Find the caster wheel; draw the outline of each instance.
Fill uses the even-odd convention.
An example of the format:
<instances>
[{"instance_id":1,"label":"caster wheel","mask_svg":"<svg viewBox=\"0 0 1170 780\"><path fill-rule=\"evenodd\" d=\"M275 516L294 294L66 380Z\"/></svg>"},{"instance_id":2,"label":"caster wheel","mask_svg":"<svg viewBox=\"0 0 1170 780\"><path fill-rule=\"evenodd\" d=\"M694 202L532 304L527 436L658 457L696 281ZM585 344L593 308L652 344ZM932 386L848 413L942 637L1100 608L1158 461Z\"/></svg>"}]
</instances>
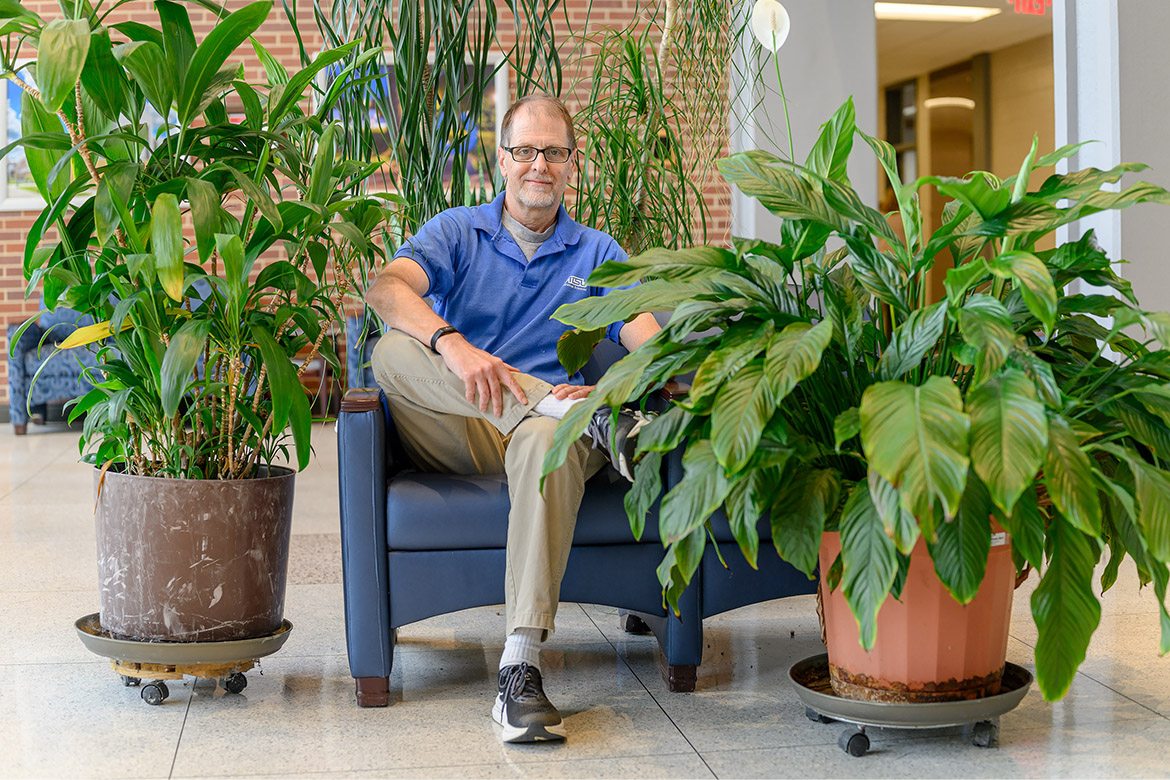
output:
<instances>
[{"instance_id":1,"label":"caster wheel","mask_svg":"<svg viewBox=\"0 0 1170 780\"><path fill-rule=\"evenodd\" d=\"M845 752L854 757L863 757L870 747L870 742L868 737L864 732L859 729L848 729L841 734L838 740L839 747Z\"/></svg>"},{"instance_id":2,"label":"caster wheel","mask_svg":"<svg viewBox=\"0 0 1170 780\"><path fill-rule=\"evenodd\" d=\"M120 675L122 681L123 687L137 687L141 684L141 680L137 678L126 675Z\"/></svg>"},{"instance_id":3,"label":"caster wheel","mask_svg":"<svg viewBox=\"0 0 1170 780\"><path fill-rule=\"evenodd\" d=\"M832 719L817 712L810 707L806 707L805 712L805 716L811 721L819 723L830 723L834 721Z\"/></svg>"},{"instance_id":4,"label":"caster wheel","mask_svg":"<svg viewBox=\"0 0 1170 780\"><path fill-rule=\"evenodd\" d=\"M997 725L990 721L984 721L975 724L972 731L971 742L974 746L984 748L991 748L998 747L999 738L998 734L999 730Z\"/></svg>"},{"instance_id":5,"label":"caster wheel","mask_svg":"<svg viewBox=\"0 0 1170 780\"><path fill-rule=\"evenodd\" d=\"M159 681L142 686L140 696L147 704L154 705L160 705L169 695L169 690L164 681Z\"/></svg>"},{"instance_id":6,"label":"caster wheel","mask_svg":"<svg viewBox=\"0 0 1170 780\"><path fill-rule=\"evenodd\" d=\"M247 679L243 673L236 672L223 679L222 683L224 688L228 693L235 694L241 693L247 687Z\"/></svg>"}]
</instances>

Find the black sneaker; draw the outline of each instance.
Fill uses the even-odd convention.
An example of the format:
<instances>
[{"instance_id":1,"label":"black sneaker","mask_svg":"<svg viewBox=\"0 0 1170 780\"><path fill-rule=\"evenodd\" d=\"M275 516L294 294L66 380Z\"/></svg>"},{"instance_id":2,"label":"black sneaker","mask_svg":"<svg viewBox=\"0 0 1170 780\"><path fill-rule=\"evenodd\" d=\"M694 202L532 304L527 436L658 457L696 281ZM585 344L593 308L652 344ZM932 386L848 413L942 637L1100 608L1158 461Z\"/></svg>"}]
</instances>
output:
<instances>
[{"instance_id":1,"label":"black sneaker","mask_svg":"<svg viewBox=\"0 0 1170 780\"><path fill-rule=\"evenodd\" d=\"M498 693L493 709L493 719L503 726L503 742L514 743L561 740L565 739L565 731L560 713L544 694L540 670L525 663L506 666L498 672Z\"/></svg>"},{"instance_id":2,"label":"black sneaker","mask_svg":"<svg viewBox=\"0 0 1170 780\"><path fill-rule=\"evenodd\" d=\"M633 470L636 438L640 428L649 423L651 419L639 412L620 411L615 425L612 419L612 410L608 407L601 407L593 416L586 431L593 441L593 447L602 451L617 471L630 482L634 481Z\"/></svg>"}]
</instances>

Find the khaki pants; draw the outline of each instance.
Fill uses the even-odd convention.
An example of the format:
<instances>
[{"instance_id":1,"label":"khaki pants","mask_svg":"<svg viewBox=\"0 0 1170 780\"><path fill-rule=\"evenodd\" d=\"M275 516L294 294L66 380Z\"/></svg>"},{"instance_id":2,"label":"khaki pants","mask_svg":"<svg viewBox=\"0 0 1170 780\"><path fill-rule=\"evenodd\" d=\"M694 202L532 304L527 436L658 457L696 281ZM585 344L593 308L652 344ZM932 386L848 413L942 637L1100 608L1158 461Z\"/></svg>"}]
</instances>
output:
<instances>
[{"instance_id":1,"label":"khaki pants","mask_svg":"<svg viewBox=\"0 0 1170 780\"><path fill-rule=\"evenodd\" d=\"M558 420L532 413L532 408L551 391L551 385L527 374L515 374L529 401L521 406L509 390L503 389L503 412L501 418L466 401L464 383L447 367L442 357L401 331L389 330L380 340L373 353L372 366L376 380L386 395L403 445L415 464L426 471L459 474L507 474L511 504L506 552L505 596L507 634L519 627L538 628L552 634L562 580L586 480L605 464L605 456L583 439L574 443L563 466L546 478L542 496L540 482L543 459L551 445Z\"/></svg>"}]
</instances>

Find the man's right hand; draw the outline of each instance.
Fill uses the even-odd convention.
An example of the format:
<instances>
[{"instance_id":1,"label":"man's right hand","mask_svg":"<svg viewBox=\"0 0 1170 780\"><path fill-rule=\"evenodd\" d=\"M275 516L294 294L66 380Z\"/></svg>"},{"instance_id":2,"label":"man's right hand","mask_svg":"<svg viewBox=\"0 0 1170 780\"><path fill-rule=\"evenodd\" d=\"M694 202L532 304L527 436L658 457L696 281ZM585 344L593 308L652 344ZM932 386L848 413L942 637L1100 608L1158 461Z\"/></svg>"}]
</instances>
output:
<instances>
[{"instance_id":1,"label":"man's right hand","mask_svg":"<svg viewBox=\"0 0 1170 780\"><path fill-rule=\"evenodd\" d=\"M436 347L447 365L465 384L465 395L468 402L477 406L481 412L487 411L490 402L494 416L499 417L503 414L503 393L501 385L507 388L522 406L528 403L526 395L512 374L516 369L497 357L472 345L460 334L454 333L439 339Z\"/></svg>"}]
</instances>

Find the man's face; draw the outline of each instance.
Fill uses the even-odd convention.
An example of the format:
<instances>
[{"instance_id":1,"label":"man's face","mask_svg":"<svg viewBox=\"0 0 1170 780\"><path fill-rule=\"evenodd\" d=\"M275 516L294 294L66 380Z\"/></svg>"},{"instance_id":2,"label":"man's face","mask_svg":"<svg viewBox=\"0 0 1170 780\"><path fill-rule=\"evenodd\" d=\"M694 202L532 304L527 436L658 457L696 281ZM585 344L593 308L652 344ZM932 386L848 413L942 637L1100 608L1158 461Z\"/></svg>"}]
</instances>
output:
<instances>
[{"instance_id":1,"label":"man's face","mask_svg":"<svg viewBox=\"0 0 1170 780\"><path fill-rule=\"evenodd\" d=\"M499 148L497 152L499 165L505 179L507 192L518 205L526 209L543 210L560 205L572 166L572 158L566 163L548 163L543 154L538 154L535 160L526 163L516 162L506 150ZM509 147L532 146L538 148L554 146L569 146L568 134L562 119L537 107L527 106L514 115Z\"/></svg>"}]
</instances>

